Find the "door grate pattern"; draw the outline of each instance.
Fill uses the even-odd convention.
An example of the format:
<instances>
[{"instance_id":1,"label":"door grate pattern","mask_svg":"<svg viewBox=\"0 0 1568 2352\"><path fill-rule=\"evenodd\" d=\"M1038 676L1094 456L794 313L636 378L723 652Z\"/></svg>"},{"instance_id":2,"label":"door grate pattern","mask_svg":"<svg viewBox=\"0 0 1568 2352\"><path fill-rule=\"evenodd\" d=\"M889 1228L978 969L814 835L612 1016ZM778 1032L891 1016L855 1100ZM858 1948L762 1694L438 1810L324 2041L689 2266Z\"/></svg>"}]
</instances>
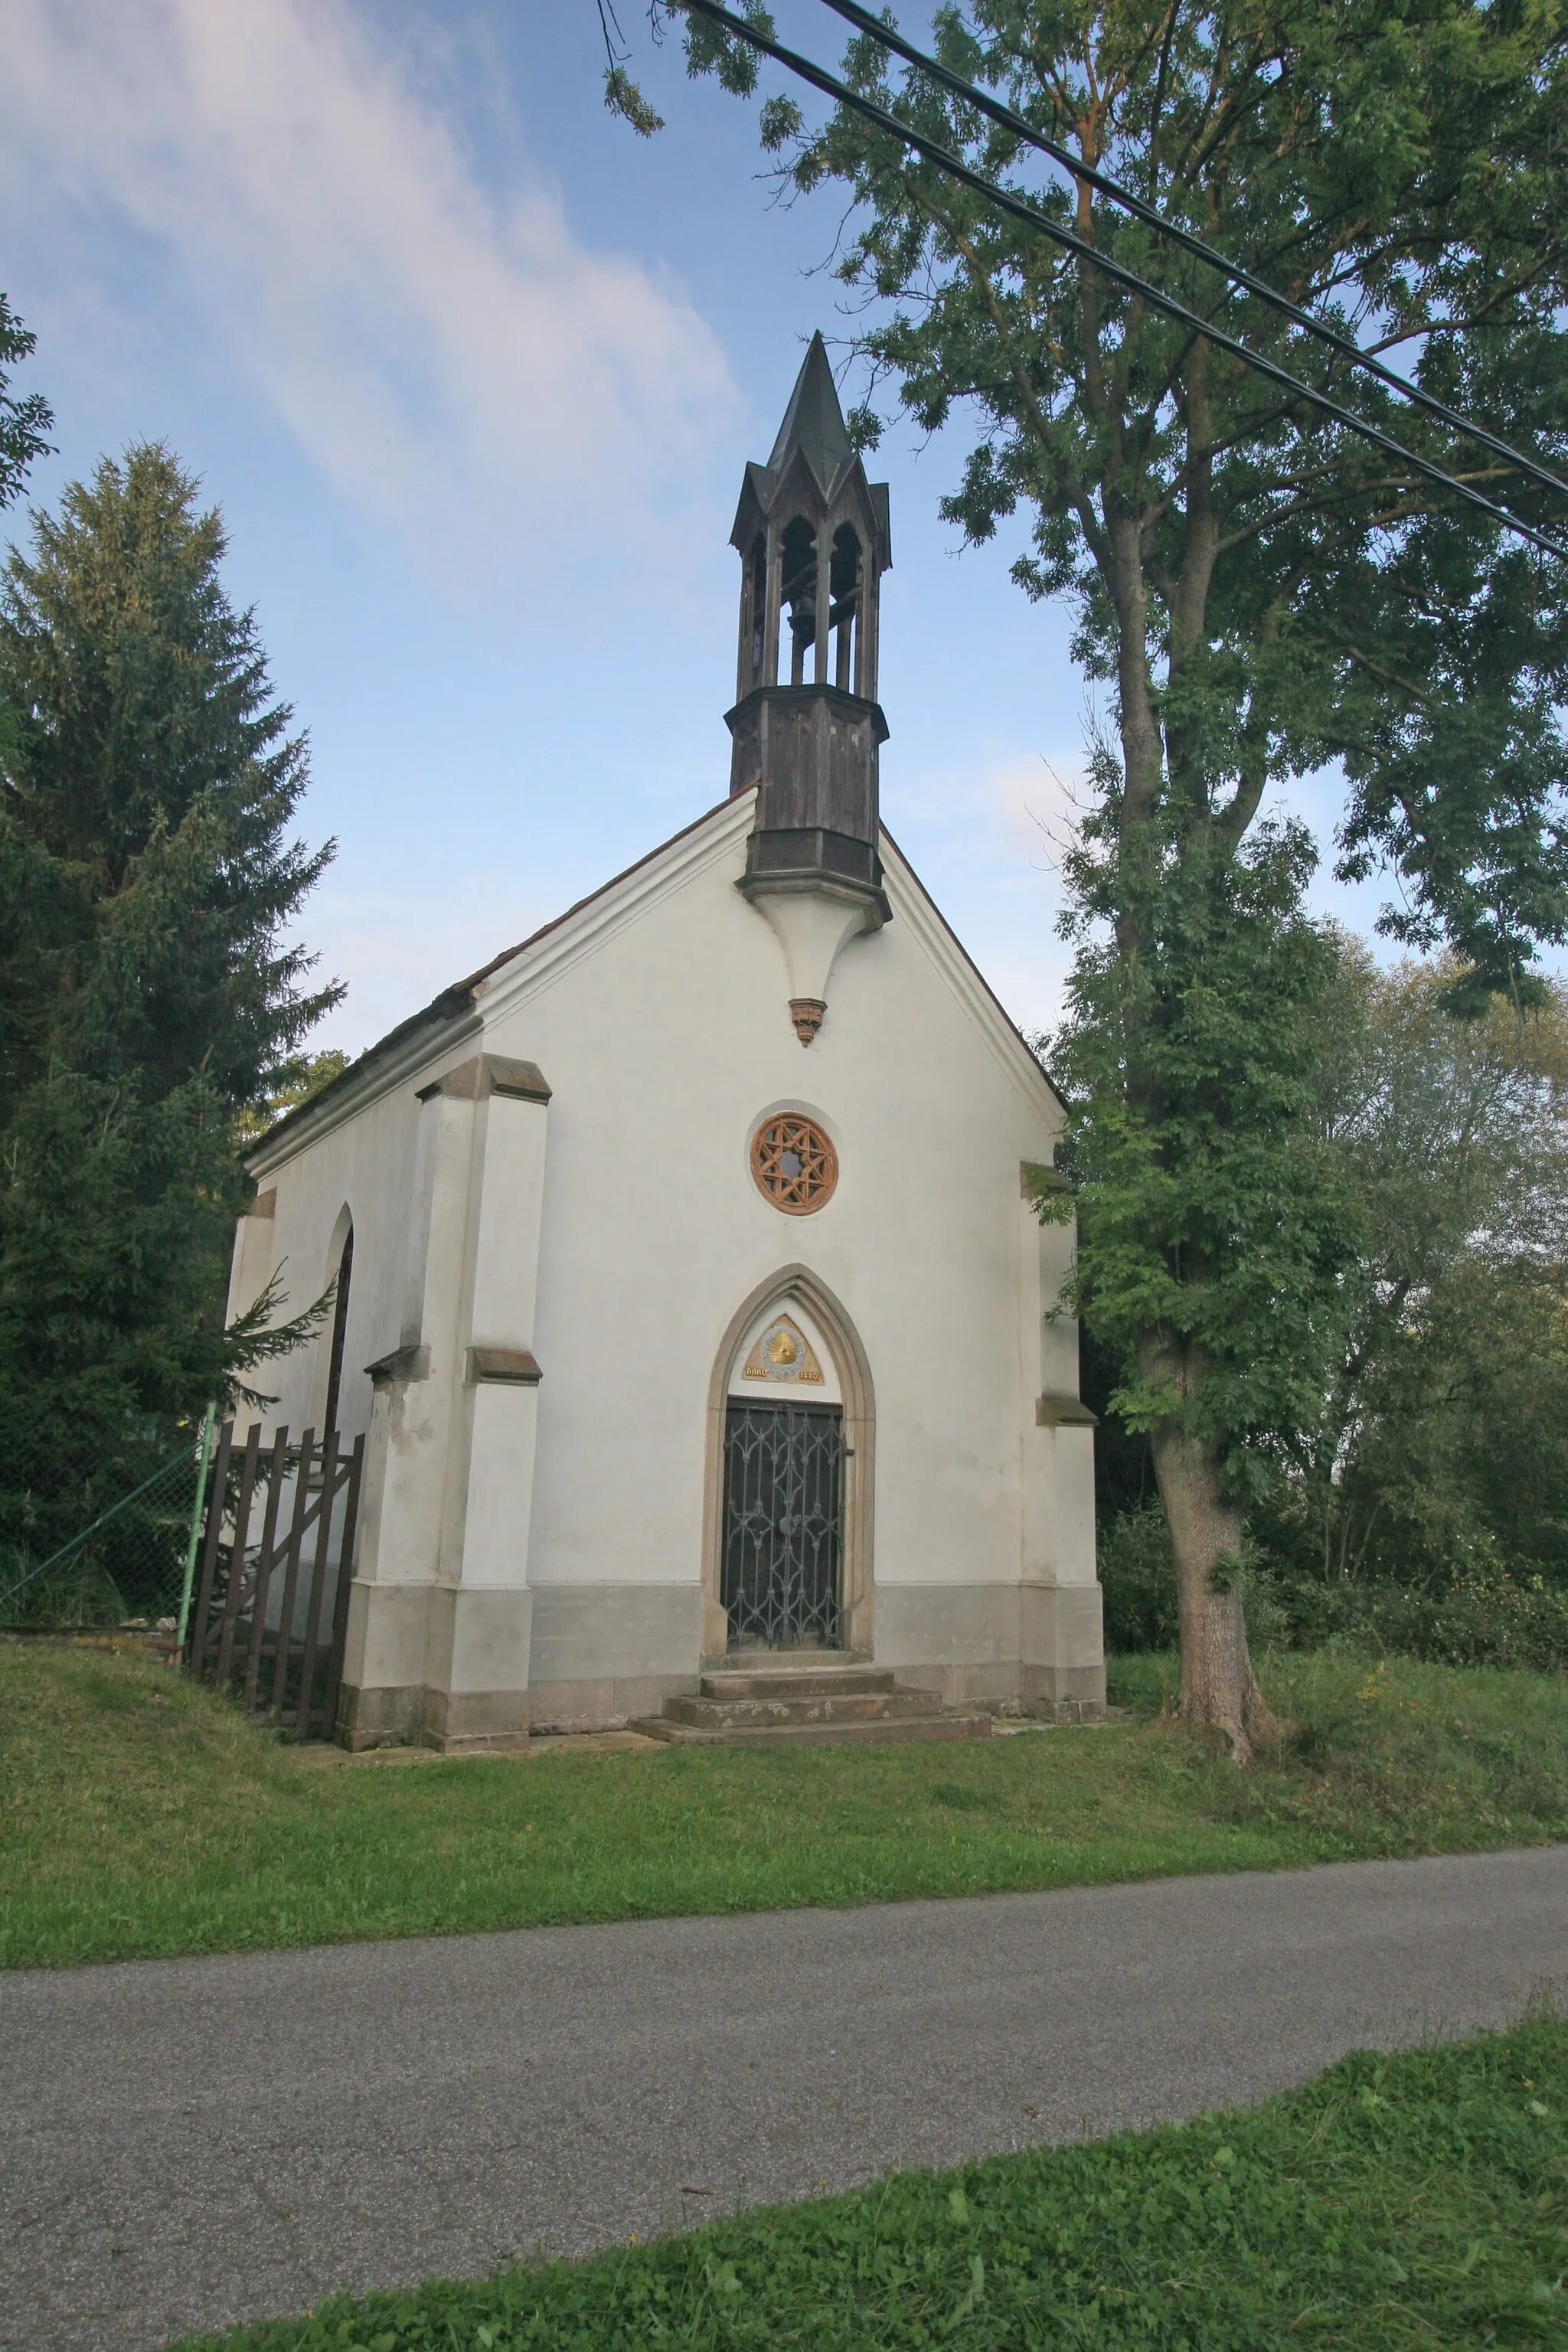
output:
<instances>
[{"instance_id":1,"label":"door grate pattern","mask_svg":"<svg viewBox=\"0 0 1568 2352\"><path fill-rule=\"evenodd\" d=\"M731 1402L727 1410L722 1602L728 1613L731 1647L840 1646L845 1444L841 1408L837 1405Z\"/></svg>"}]
</instances>

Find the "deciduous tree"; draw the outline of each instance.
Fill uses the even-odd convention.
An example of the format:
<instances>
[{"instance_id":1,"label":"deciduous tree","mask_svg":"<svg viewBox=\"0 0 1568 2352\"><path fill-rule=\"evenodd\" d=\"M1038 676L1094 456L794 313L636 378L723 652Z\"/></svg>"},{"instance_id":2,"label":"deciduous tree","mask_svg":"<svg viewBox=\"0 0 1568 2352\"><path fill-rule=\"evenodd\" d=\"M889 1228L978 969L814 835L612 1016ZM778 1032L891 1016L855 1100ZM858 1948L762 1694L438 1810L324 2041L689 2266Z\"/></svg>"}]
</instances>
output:
<instances>
[{"instance_id":1,"label":"deciduous tree","mask_svg":"<svg viewBox=\"0 0 1568 2352\"><path fill-rule=\"evenodd\" d=\"M1358 1204L1362 1247L1340 1290L1342 1332L1320 1397L1284 1451L1285 1508L1271 1515L1275 1543L1330 1583L1356 1576L1436 1586L1497 1570L1568 1583L1568 999L1557 985L1522 1015L1502 996L1472 1019L1454 1021L1443 1003L1457 974L1452 958L1381 973L1365 952L1348 946L1320 1054L1319 1133L1342 1163Z\"/></svg>"},{"instance_id":2,"label":"deciduous tree","mask_svg":"<svg viewBox=\"0 0 1568 2352\"><path fill-rule=\"evenodd\" d=\"M1568 682L1568 579L1534 550L1030 228L847 109L811 128L787 89L762 107L761 135L794 193L835 185L851 209L834 262L873 382L856 426L874 441L879 380L923 430L963 425L973 444L945 515L975 545L1020 515L1029 538L1012 572L1026 593L1072 606L1079 662L1105 698L1111 739L1074 868L1082 943L1072 1010L1086 1316L1122 1350L1124 1410L1150 1432L1181 1581L1184 1707L1226 1731L1239 1758L1270 1729L1248 1662L1241 1599L1231 1578L1254 1456L1291 1386L1319 1373L1310 1353L1335 1276L1332 1219L1301 1106L1302 1026L1318 978L1298 908L1304 845L1266 818L1271 787L1334 764L1345 779L1340 873L1398 872L1385 928L1413 944L1457 949L1455 1008L1531 997L1536 944L1568 930L1562 696ZM1401 358L1426 387L1561 470L1568 439L1564 9L1558 0L973 0L935 12L941 60L1358 343ZM848 83L1230 333L1546 529L1568 520L1551 491L1458 439L1090 188L1054 175L1014 136L866 36L847 49ZM693 14L688 61L744 93L757 87L755 53Z\"/></svg>"},{"instance_id":3,"label":"deciduous tree","mask_svg":"<svg viewBox=\"0 0 1568 2352\"><path fill-rule=\"evenodd\" d=\"M9 506L20 493L32 463L50 447L47 437L54 421L44 395L36 391L22 394L13 394L10 388L15 362L32 356L37 338L14 314L5 295L0 292L0 510Z\"/></svg>"}]
</instances>

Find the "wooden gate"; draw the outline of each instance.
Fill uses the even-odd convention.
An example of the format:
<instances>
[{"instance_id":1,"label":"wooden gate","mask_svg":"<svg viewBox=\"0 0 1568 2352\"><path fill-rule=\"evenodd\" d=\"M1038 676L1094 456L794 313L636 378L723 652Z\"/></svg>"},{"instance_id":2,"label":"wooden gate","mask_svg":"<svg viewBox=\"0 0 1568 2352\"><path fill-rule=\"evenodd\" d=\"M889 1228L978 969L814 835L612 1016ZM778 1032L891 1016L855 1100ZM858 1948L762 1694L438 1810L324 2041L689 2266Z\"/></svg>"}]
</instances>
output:
<instances>
[{"instance_id":1,"label":"wooden gate","mask_svg":"<svg viewBox=\"0 0 1568 2352\"><path fill-rule=\"evenodd\" d=\"M363 1434L346 1450L333 1430L318 1444L311 1429L295 1444L282 1427L264 1449L259 1424L237 1446L233 1422L221 1430L211 1472L199 1576L190 1629L187 1671L239 1697L247 1710L304 1739L333 1737L338 1711L364 1443Z\"/></svg>"}]
</instances>

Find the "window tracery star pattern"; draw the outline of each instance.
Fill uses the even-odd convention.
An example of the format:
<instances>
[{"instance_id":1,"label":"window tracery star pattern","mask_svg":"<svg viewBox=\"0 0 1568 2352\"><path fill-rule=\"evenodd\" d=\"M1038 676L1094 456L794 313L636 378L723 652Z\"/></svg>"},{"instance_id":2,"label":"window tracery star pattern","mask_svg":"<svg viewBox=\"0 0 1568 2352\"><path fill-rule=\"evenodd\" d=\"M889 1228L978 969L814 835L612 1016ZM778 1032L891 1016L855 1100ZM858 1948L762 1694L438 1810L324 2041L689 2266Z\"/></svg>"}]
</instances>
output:
<instances>
[{"instance_id":1,"label":"window tracery star pattern","mask_svg":"<svg viewBox=\"0 0 1568 2352\"><path fill-rule=\"evenodd\" d=\"M804 1115L782 1113L766 1119L754 1133L751 1149L751 1169L760 1190L782 1213L797 1215L811 1213L821 1208L831 1196L837 1181L838 1165L834 1145L816 1122Z\"/></svg>"}]
</instances>

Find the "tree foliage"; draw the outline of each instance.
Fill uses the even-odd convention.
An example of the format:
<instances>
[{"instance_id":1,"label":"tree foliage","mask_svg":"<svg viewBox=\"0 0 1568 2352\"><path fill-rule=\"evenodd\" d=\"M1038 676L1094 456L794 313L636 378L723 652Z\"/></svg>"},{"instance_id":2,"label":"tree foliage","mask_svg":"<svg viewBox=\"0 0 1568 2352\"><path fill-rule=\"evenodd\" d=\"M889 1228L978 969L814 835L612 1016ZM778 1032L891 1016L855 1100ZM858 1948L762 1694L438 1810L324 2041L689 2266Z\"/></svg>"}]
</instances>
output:
<instances>
[{"instance_id":1,"label":"tree foliage","mask_svg":"<svg viewBox=\"0 0 1568 2352\"><path fill-rule=\"evenodd\" d=\"M1349 950L1321 1062L1319 1129L1361 1202L1361 1250L1341 1293L1341 1328L1330 1379L1282 1454L1283 1500L1268 1520L1274 1546L1325 1581L1358 1577L1440 1588L1473 1575L1542 1576L1568 1590L1568 994L1555 986L1524 1016L1498 996L1483 1014L1459 1024L1445 1011L1452 963L1380 973L1366 956Z\"/></svg>"},{"instance_id":2,"label":"tree foliage","mask_svg":"<svg viewBox=\"0 0 1568 2352\"><path fill-rule=\"evenodd\" d=\"M245 1145L258 1139L286 1115L310 1100L342 1076L350 1066L350 1057L338 1048L292 1056L279 1067L268 1090L258 1101L243 1109L239 1121L239 1136Z\"/></svg>"},{"instance_id":3,"label":"tree foliage","mask_svg":"<svg viewBox=\"0 0 1568 2352\"><path fill-rule=\"evenodd\" d=\"M1236 1489L1255 1491L1269 1450L1315 1412L1338 1333L1332 1301L1355 1247L1360 1202L1342 1163L1311 1118L1321 1079L1323 1021L1338 977L1334 942L1299 907L1314 853L1300 826L1265 826L1213 870L1174 848L1142 871L1135 913L1145 952L1134 960L1119 954L1107 916L1130 897L1099 817L1069 856L1080 946L1067 988L1068 1019L1049 1042L1050 1068L1073 1099L1093 1107L1058 1153L1072 1189L1042 1197L1045 1214L1078 1214L1080 1232L1069 1301L1122 1370L1114 1399L1122 1423L1143 1433L1167 1417L1179 1362L1201 1355L1206 1373L1191 1402L1188 1424L1219 1448ZM1141 1074L1135 1090L1123 1083L1130 1065Z\"/></svg>"},{"instance_id":4,"label":"tree foliage","mask_svg":"<svg viewBox=\"0 0 1568 2352\"><path fill-rule=\"evenodd\" d=\"M37 392L17 395L10 390L14 362L31 356L36 348L37 336L21 325L4 294L0 292L0 510L9 506L20 493L32 463L50 448L47 437L54 420L45 397Z\"/></svg>"},{"instance_id":5,"label":"tree foliage","mask_svg":"<svg viewBox=\"0 0 1568 2352\"><path fill-rule=\"evenodd\" d=\"M30 549L11 554L0 596L0 697L11 715L0 775L0 1412L8 1432L2 1510L10 1544L37 1553L122 1487L153 1433L189 1419L253 1365L301 1336L297 1325L268 1333L278 1297L226 1332L225 1282L233 1221L247 1190L236 1153L237 1120L287 1069L308 1029L341 992L309 986L310 957L287 933L331 850L309 851L288 837L307 781L305 746L272 694L253 614L233 608L219 578L226 542L217 512L199 509L196 485L163 447L142 445L65 491L58 515L34 515Z\"/></svg>"},{"instance_id":6,"label":"tree foliage","mask_svg":"<svg viewBox=\"0 0 1568 2352\"><path fill-rule=\"evenodd\" d=\"M1557 983L1522 1017L1504 997L1462 1023L1446 1008L1455 972L1451 960L1381 971L1359 942L1341 940L1334 983L1318 1007L1306 1133L1352 1214L1357 1248L1317 1315L1301 1358L1318 1365L1317 1379L1281 1394L1273 1431L1258 1431L1247 1555L1268 1625L1300 1638L1347 1629L1454 1662L1568 1662L1568 993ZM1173 1632L1175 1594L1169 1538L1148 1507L1152 1482L1127 1422L1110 1413L1099 1480L1108 1622L1128 1646L1161 1646ZM1117 1386L1115 1361L1097 1350L1100 1402Z\"/></svg>"}]
</instances>

